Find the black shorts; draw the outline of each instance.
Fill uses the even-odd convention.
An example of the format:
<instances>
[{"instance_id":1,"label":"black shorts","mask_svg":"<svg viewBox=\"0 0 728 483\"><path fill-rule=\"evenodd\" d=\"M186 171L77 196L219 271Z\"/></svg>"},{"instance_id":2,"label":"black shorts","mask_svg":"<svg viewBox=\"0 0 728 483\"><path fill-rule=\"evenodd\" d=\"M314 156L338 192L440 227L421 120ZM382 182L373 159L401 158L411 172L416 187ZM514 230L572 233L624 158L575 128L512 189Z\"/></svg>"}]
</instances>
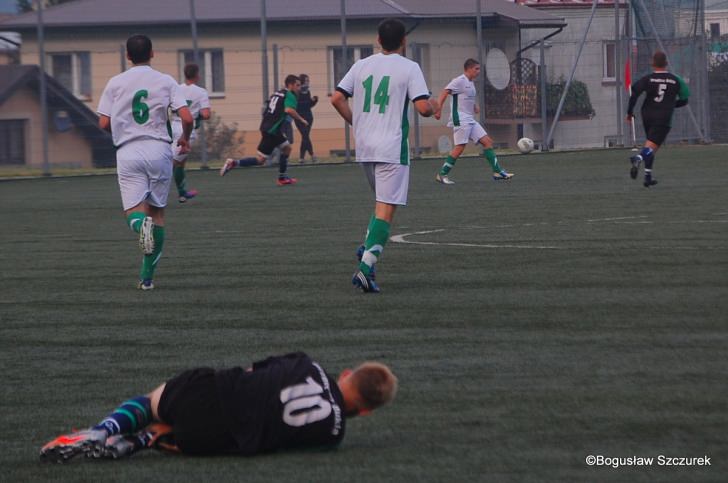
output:
<instances>
[{"instance_id":1,"label":"black shorts","mask_svg":"<svg viewBox=\"0 0 728 483\"><path fill-rule=\"evenodd\" d=\"M158 406L158 413L161 420L172 426L175 442L183 453L192 454L220 454L237 452L237 446L235 440L228 430L230 424L223 415L215 378L215 370L210 368L198 368L186 371L167 381Z\"/></svg>"},{"instance_id":2,"label":"black shorts","mask_svg":"<svg viewBox=\"0 0 728 483\"><path fill-rule=\"evenodd\" d=\"M271 134L266 132L262 132L262 138L258 146L257 150L264 155L269 156L277 146L278 147L283 144L288 142L287 138L279 131L279 132L275 134Z\"/></svg>"},{"instance_id":3,"label":"black shorts","mask_svg":"<svg viewBox=\"0 0 728 483\"><path fill-rule=\"evenodd\" d=\"M643 112L643 125L646 137L646 139L659 146L663 144L667 136L671 129L668 119L667 121L661 117L655 118L649 116L645 116Z\"/></svg>"}]
</instances>

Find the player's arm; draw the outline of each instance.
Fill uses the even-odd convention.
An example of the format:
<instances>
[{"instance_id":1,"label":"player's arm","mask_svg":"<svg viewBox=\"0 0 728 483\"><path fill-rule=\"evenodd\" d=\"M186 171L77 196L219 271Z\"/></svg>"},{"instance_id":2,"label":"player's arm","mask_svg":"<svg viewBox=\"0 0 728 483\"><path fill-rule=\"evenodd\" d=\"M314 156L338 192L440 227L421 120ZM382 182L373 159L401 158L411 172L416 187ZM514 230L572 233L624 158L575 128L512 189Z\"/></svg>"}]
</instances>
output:
<instances>
[{"instance_id":1,"label":"player's arm","mask_svg":"<svg viewBox=\"0 0 728 483\"><path fill-rule=\"evenodd\" d=\"M180 118L182 122L183 130L182 136L177 141L177 145L181 147L180 153L188 153L190 149L189 140L194 124L194 120L188 107L185 106L178 109L176 113Z\"/></svg>"},{"instance_id":2,"label":"player's arm","mask_svg":"<svg viewBox=\"0 0 728 483\"><path fill-rule=\"evenodd\" d=\"M211 116L211 109L209 108L203 108L205 109L201 109L199 113L199 118L201 118L203 120L209 120Z\"/></svg>"},{"instance_id":3,"label":"player's arm","mask_svg":"<svg viewBox=\"0 0 728 483\"><path fill-rule=\"evenodd\" d=\"M348 102L348 97L338 88L333 94L331 98L331 103L335 109L339 114L348 124L352 124L352 120L353 116L350 106Z\"/></svg>"},{"instance_id":4,"label":"player's arm","mask_svg":"<svg viewBox=\"0 0 728 483\"><path fill-rule=\"evenodd\" d=\"M679 108L683 107L688 104L688 99L690 95L690 92L688 87L684 80L680 77L676 76L678 80L679 86L679 90L675 107Z\"/></svg>"},{"instance_id":5,"label":"player's arm","mask_svg":"<svg viewBox=\"0 0 728 483\"><path fill-rule=\"evenodd\" d=\"M109 116L104 115L100 115L99 117L99 121L98 126L99 124L100 129L110 132L111 132L111 120Z\"/></svg>"},{"instance_id":6,"label":"player's arm","mask_svg":"<svg viewBox=\"0 0 728 483\"><path fill-rule=\"evenodd\" d=\"M297 121L301 123L307 127L308 123L305 119L301 117L295 109L291 107L286 107L285 110L286 114L287 114Z\"/></svg>"},{"instance_id":7,"label":"player's arm","mask_svg":"<svg viewBox=\"0 0 728 483\"><path fill-rule=\"evenodd\" d=\"M440 105L437 100L434 99L427 96L422 96L421 98L417 98L413 100L414 105L416 110L424 117L429 117L434 115L441 110Z\"/></svg>"},{"instance_id":8,"label":"player's arm","mask_svg":"<svg viewBox=\"0 0 728 483\"><path fill-rule=\"evenodd\" d=\"M643 77L643 78L634 83L631 87L631 94L628 105L627 114L627 121L631 121L634 116L634 108L639 97L645 89L644 84L646 83L647 77Z\"/></svg>"},{"instance_id":9,"label":"player's arm","mask_svg":"<svg viewBox=\"0 0 728 483\"><path fill-rule=\"evenodd\" d=\"M442 106L444 105L445 101L449 95L453 92L449 89L443 89L439 96L437 100L438 107L434 115L435 119L440 120L441 116Z\"/></svg>"}]
</instances>

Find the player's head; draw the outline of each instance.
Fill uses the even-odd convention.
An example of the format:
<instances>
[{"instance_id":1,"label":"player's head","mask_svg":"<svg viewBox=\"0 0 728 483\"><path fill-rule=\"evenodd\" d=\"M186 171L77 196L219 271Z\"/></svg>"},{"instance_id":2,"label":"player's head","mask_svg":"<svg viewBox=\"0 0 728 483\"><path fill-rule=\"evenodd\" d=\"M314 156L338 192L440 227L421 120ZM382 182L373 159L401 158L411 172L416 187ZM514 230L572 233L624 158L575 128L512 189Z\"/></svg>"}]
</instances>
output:
<instances>
[{"instance_id":1,"label":"player's head","mask_svg":"<svg viewBox=\"0 0 728 483\"><path fill-rule=\"evenodd\" d=\"M396 19L390 18L381 22L378 27L378 40L384 51L391 52L397 51L404 46L406 33L405 26L402 22Z\"/></svg>"},{"instance_id":2,"label":"player's head","mask_svg":"<svg viewBox=\"0 0 728 483\"><path fill-rule=\"evenodd\" d=\"M152 43L148 36L137 34L129 37L126 43L127 57L133 64L144 64L149 62L153 56Z\"/></svg>"},{"instance_id":3,"label":"player's head","mask_svg":"<svg viewBox=\"0 0 728 483\"><path fill-rule=\"evenodd\" d=\"M199 82L199 68L198 64L193 63L185 64L184 71L185 80L195 83Z\"/></svg>"},{"instance_id":4,"label":"player's head","mask_svg":"<svg viewBox=\"0 0 728 483\"><path fill-rule=\"evenodd\" d=\"M298 76L290 74L285 78L284 82L286 89L290 90L297 94L299 93L301 86L301 81Z\"/></svg>"},{"instance_id":5,"label":"player's head","mask_svg":"<svg viewBox=\"0 0 728 483\"><path fill-rule=\"evenodd\" d=\"M392 401L396 395L398 384L397 378L386 365L376 362L365 362L352 370L348 369L342 372L339 378L338 383L345 401L345 412L348 417L367 414L376 409Z\"/></svg>"},{"instance_id":6,"label":"player's head","mask_svg":"<svg viewBox=\"0 0 728 483\"><path fill-rule=\"evenodd\" d=\"M299 78L302 85L310 83L309 82L309 76L306 74L299 74L298 78Z\"/></svg>"},{"instance_id":7,"label":"player's head","mask_svg":"<svg viewBox=\"0 0 728 483\"><path fill-rule=\"evenodd\" d=\"M468 58L464 64L464 74L471 80L475 79L479 75L481 68L480 63L476 60L472 58Z\"/></svg>"},{"instance_id":8,"label":"player's head","mask_svg":"<svg viewBox=\"0 0 728 483\"><path fill-rule=\"evenodd\" d=\"M659 69L665 69L668 64L667 57L665 53L661 51L657 51L653 54L652 63L652 67Z\"/></svg>"}]
</instances>

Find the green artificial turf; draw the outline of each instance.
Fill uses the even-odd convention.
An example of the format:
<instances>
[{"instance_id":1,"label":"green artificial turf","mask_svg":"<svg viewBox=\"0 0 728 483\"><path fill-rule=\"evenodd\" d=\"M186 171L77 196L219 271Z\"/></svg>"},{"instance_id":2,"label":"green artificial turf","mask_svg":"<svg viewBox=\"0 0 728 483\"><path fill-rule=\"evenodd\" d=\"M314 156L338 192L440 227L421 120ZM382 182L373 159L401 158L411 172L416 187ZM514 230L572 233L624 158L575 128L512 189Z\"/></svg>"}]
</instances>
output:
<instances>
[{"instance_id":1,"label":"green artificial turf","mask_svg":"<svg viewBox=\"0 0 728 483\"><path fill-rule=\"evenodd\" d=\"M350 285L356 257L374 201L360 168L352 165L292 167L297 186L276 187L274 169L237 169L221 179L215 171L190 171L188 185L200 190L199 197L181 206L170 196L165 250L151 293L136 290L140 256L135 238L124 223L115 176L0 181L0 283L0 362L1 481L354 481L453 482L482 481L725 481L728 467L728 147L667 147L656 156L655 173L661 184L649 189L628 178L627 150L501 157L501 164L516 174L512 182L491 182L484 159L460 159L450 176L458 183L448 187L433 182L441 160L413 161L408 208L399 209L377 273L381 295L358 294ZM125 398L145 393L183 369L200 365L225 367L292 350L305 350L332 373L368 359L382 360L391 366L401 381L397 400L371 416L350 421L342 447L332 452L290 452L250 458L191 458L148 452L120 462L76 461L66 465L41 464L38 448L61 432L95 423ZM614 457L712 457L708 467L588 467L587 455Z\"/></svg>"}]
</instances>

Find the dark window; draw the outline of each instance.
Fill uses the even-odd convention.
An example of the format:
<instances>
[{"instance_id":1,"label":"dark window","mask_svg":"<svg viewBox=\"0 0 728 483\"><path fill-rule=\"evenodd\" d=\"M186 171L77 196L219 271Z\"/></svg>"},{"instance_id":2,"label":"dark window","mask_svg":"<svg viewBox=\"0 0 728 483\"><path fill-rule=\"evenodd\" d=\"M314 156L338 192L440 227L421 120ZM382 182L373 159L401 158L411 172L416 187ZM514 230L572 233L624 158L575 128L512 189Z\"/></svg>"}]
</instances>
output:
<instances>
[{"instance_id":1,"label":"dark window","mask_svg":"<svg viewBox=\"0 0 728 483\"><path fill-rule=\"evenodd\" d=\"M79 98L91 98L91 77L90 56L90 52L73 52L71 53L55 53L49 54L51 75L61 84Z\"/></svg>"},{"instance_id":2,"label":"dark window","mask_svg":"<svg viewBox=\"0 0 728 483\"><path fill-rule=\"evenodd\" d=\"M12 165L25 164L25 137L24 132L25 124L25 120L0 120L0 165Z\"/></svg>"},{"instance_id":3,"label":"dark window","mask_svg":"<svg viewBox=\"0 0 728 483\"><path fill-rule=\"evenodd\" d=\"M200 80L198 85L208 90L211 95L215 94L220 95L224 94L225 90L224 59L223 50L219 49L205 50L200 49L199 54ZM190 50L181 51L180 74L180 81L184 83L184 76L183 71L186 64L194 62L194 52Z\"/></svg>"},{"instance_id":4,"label":"dark window","mask_svg":"<svg viewBox=\"0 0 728 483\"><path fill-rule=\"evenodd\" d=\"M721 34L720 33L720 24L718 23L711 23L710 26L710 32L711 40L715 41L719 40Z\"/></svg>"},{"instance_id":5,"label":"dark window","mask_svg":"<svg viewBox=\"0 0 728 483\"><path fill-rule=\"evenodd\" d=\"M333 87L335 88L347 72L350 67L357 61L365 58L373 54L373 47L369 46L347 46L348 59L344 59L342 47L330 47L329 50L331 52L330 56L331 70L332 77L330 81Z\"/></svg>"}]
</instances>

